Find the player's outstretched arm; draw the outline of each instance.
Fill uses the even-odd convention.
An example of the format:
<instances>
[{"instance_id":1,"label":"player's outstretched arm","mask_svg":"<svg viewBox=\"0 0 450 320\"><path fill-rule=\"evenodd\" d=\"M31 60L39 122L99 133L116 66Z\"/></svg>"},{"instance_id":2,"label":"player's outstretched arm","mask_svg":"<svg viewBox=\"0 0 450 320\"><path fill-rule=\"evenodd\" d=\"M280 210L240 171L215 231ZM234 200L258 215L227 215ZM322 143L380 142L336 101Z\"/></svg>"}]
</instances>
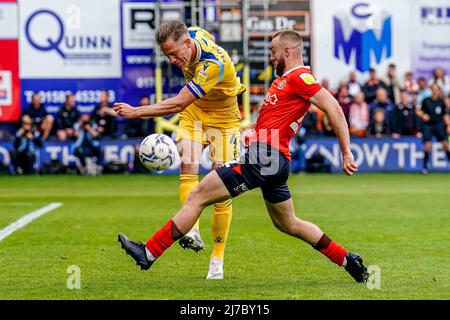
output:
<instances>
[{"instance_id":1,"label":"player's outstretched arm","mask_svg":"<svg viewBox=\"0 0 450 320\"><path fill-rule=\"evenodd\" d=\"M341 108L337 101L327 90L322 88L312 97L308 100L313 104L323 111L327 116L339 141L343 159L342 164L342 169L346 175L352 176L357 171L357 167L350 149L350 139L348 127L345 117Z\"/></svg>"},{"instance_id":2,"label":"player's outstretched arm","mask_svg":"<svg viewBox=\"0 0 450 320\"><path fill-rule=\"evenodd\" d=\"M146 106L133 107L125 103L120 102L114 104L114 109L117 115L126 118L147 118L165 116L181 112L189 105L198 99L184 86L177 96L167 99L155 104Z\"/></svg>"}]
</instances>

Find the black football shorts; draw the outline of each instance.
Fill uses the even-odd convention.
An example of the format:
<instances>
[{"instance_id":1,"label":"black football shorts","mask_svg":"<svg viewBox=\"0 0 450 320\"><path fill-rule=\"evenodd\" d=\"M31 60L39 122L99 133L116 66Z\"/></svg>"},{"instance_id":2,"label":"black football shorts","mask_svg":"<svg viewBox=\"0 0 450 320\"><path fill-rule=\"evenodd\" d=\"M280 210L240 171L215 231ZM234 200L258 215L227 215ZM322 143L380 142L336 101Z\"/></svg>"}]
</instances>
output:
<instances>
[{"instance_id":1,"label":"black football shorts","mask_svg":"<svg viewBox=\"0 0 450 320\"><path fill-rule=\"evenodd\" d=\"M264 199L271 203L278 203L289 199L291 196L287 183L290 170L290 161L281 153L276 149L271 147L264 143L252 143L246 151L237 159L226 163L215 169L233 198L244 192L259 187L261 188Z\"/></svg>"},{"instance_id":2,"label":"black football shorts","mask_svg":"<svg viewBox=\"0 0 450 320\"><path fill-rule=\"evenodd\" d=\"M423 142L427 142L432 141L432 136L436 137L437 141L442 141L447 140L447 138L446 129L444 124L431 125L424 123L422 129L423 138Z\"/></svg>"}]
</instances>

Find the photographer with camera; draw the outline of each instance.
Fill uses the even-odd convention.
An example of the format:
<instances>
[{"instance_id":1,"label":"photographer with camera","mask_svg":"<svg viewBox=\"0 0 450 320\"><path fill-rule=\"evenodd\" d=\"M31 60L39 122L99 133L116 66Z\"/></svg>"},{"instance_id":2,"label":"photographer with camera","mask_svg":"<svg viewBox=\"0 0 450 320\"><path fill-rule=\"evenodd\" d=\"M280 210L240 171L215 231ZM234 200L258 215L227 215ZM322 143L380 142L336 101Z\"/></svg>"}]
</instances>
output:
<instances>
[{"instance_id":1,"label":"photographer with camera","mask_svg":"<svg viewBox=\"0 0 450 320\"><path fill-rule=\"evenodd\" d=\"M116 119L116 114L112 106L109 101L109 94L108 90L102 90L100 94L100 99L99 103L94 110L92 114L92 119L97 125L97 132L101 133L102 137L111 137L115 136L116 126L115 117Z\"/></svg>"},{"instance_id":2,"label":"photographer with camera","mask_svg":"<svg viewBox=\"0 0 450 320\"><path fill-rule=\"evenodd\" d=\"M74 130L75 142L72 144L71 149L72 153L79 159L81 167L80 169L81 173L86 174L96 175L97 173L96 167L102 163L100 141L101 134L98 132L96 124L92 122L89 114L83 114L74 126ZM92 157L94 169L87 167L87 159Z\"/></svg>"},{"instance_id":3,"label":"photographer with camera","mask_svg":"<svg viewBox=\"0 0 450 320\"><path fill-rule=\"evenodd\" d=\"M30 106L25 110L24 109L23 115L28 115L32 120L36 128L36 130L40 132L42 136L42 140L46 140L52 132L54 121L53 115L47 113L45 107L41 101L41 96L37 93L33 93L31 100Z\"/></svg>"},{"instance_id":4,"label":"photographer with camera","mask_svg":"<svg viewBox=\"0 0 450 320\"><path fill-rule=\"evenodd\" d=\"M72 93L68 93L66 96L65 102L58 112L56 117L57 131L57 137L59 141L66 141L75 139L74 132L74 126L79 118L79 111L77 110L75 97Z\"/></svg>"},{"instance_id":5,"label":"photographer with camera","mask_svg":"<svg viewBox=\"0 0 450 320\"><path fill-rule=\"evenodd\" d=\"M39 168L36 161L40 147L42 146L41 135L33 125L33 121L30 116L26 115L22 117L22 125L17 131L12 151L10 152L11 158L16 174L22 174L39 173Z\"/></svg>"}]
</instances>

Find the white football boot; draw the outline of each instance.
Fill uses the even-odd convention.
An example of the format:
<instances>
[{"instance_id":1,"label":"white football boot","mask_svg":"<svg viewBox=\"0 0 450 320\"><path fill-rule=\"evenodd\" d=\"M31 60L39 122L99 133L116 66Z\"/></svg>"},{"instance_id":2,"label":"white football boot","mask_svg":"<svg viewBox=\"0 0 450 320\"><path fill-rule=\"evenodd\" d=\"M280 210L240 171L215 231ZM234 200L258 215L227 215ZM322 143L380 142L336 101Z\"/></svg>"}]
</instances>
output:
<instances>
[{"instance_id":1,"label":"white football boot","mask_svg":"<svg viewBox=\"0 0 450 320\"><path fill-rule=\"evenodd\" d=\"M224 277L223 264L223 259L219 259L218 257L214 256L210 261L209 270L208 274L206 278L207 279L223 279Z\"/></svg>"},{"instance_id":2,"label":"white football boot","mask_svg":"<svg viewBox=\"0 0 450 320\"><path fill-rule=\"evenodd\" d=\"M194 228L193 228L184 236L179 240L179 243L182 248L186 250L191 249L197 252L205 248L204 242L203 241L200 236L199 230Z\"/></svg>"}]
</instances>

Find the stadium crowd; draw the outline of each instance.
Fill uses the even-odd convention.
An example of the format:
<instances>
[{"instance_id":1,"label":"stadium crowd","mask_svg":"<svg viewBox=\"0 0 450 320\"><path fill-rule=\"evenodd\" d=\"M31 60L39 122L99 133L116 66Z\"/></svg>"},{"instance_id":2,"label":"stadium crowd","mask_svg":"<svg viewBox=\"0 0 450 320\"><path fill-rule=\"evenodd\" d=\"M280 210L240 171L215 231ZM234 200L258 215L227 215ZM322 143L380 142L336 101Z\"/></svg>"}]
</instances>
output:
<instances>
[{"instance_id":1,"label":"stadium crowd","mask_svg":"<svg viewBox=\"0 0 450 320\"><path fill-rule=\"evenodd\" d=\"M424 105L436 102L444 106L443 114L450 114L450 78L440 66L434 69L433 77L428 81L423 77L415 78L411 72L407 72L402 79L398 74L394 64L390 64L384 76L378 76L375 69L370 69L368 81L361 83L357 82L355 72L349 72L348 79L340 81L336 87L331 87L328 79L321 79L322 86L333 94L338 101L347 120L352 137L388 137L399 138L403 136L422 136L424 117L420 110ZM17 173L32 172L38 150L44 140L70 141L72 154L79 158L82 167L86 166L86 158L95 158L97 163L101 163L100 139L108 138L113 139L142 137L154 132L155 126L153 119L132 119L127 121L124 128L119 131L116 117L106 89L100 93L100 101L91 114L81 114L77 109L74 93L67 93L65 102L55 116L48 114L38 92L33 94L30 106L24 110L15 137L11 158ZM313 104L303 121L302 129L298 133L303 137L326 136L335 136L328 118ZM141 97L140 105L150 105L149 97ZM450 125L445 129L450 135ZM438 99L432 97L434 90Z\"/></svg>"},{"instance_id":2,"label":"stadium crowd","mask_svg":"<svg viewBox=\"0 0 450 320\"><path fill-rule=\"evenodd\" d=\"M336 88L331 88L328 79L322 79L321 84L335 96L342 108L348 123L351 135L355 137L383 137L390 136L397 139L403 136L422 136L422 119L417 111L430 102L434 85L439 93L439 103L445 107L443 114L450 112L450 77L444 73L443 68L439 67L434 69L433 77L428 81L424 78L420 77L416 79L411 72L407 72L403 78L397 75L395 64L390 64L384 76L379 77L376 70L372 68L369 72L369 79L363 83L357 83L355 72L350 72L347 80L342 80ZM305 130L305 136L324 136L335 135L328 120L318 109L312 106L303 123ZM450 128L446 128L449 134Z\"/></svg>"},{"instance_id":3,"label":"stadium crowd","mask_svg":"<svg viewBox=\"0 0 450 320\"><path fill-rule=\"evenodd\" d=\"M65 101L55 116L48 113L38 93L33 93L30 105L23 112L11 151L11 159L16 173L36 173L41 169L37 167L36 157L43 141L48 140L66 141L70 142L70 153L79 158L80 171L86 171L86 160L94 159L96 165L103 165L100 140L104 138L112 139L141 137L154 132L154 119L133 119L127 122L122 134L117 129L116 115L109 100L108 90L101 90L99 102L91 114L83 113L78 111L74 94L70 92L66 94ZM149 97L141 97L140 105L150 105Z\"/></svg>"}]
</instances>

